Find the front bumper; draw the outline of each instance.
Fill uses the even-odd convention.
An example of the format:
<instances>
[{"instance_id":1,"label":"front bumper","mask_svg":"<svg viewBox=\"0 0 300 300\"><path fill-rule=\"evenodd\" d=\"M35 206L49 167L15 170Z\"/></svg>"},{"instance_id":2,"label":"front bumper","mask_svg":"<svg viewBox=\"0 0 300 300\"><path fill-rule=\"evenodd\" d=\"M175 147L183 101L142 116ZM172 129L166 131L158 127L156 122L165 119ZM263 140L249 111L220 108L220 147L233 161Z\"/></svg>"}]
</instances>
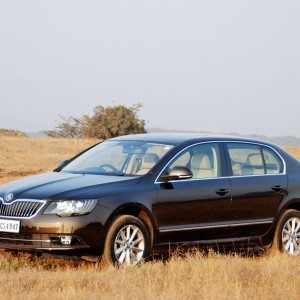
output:
<instances>
[{"instance_id":1,"label":"front bumper","mask_svg":"<svg viewBox=\"0 0 300 300\"><path fill-rule=\"evenodd\" d=\"M66 217L63 218L55 215L44 215L40 214L28 219L20 219L20 233L12 233L0 232L0 248L16 250L39 251L57 251L61 252L72 251L78 251L82 252L84 249L88 253L94 250L102 248L105 234L102 222L98 220L96 211L84 216ZM10 219L9 217L5 217L6 219Z\"/></svg>"},{"instance_id":2,"label":"front bumper","mask_svg":"<svg viewBox=\"0 0 300 300\"><path fill-rule=\"evenodd\" d=\"M90 249L91 247L87 245L83 238L79 236L73 235L49 234L30 234L0 233L0 247L5 249L20 250L37 250L35 251L43 250L48 251L77 250ZM59 241L65 237L70 238L71 242L66 244Z\"/></svg>"}]
</instances>

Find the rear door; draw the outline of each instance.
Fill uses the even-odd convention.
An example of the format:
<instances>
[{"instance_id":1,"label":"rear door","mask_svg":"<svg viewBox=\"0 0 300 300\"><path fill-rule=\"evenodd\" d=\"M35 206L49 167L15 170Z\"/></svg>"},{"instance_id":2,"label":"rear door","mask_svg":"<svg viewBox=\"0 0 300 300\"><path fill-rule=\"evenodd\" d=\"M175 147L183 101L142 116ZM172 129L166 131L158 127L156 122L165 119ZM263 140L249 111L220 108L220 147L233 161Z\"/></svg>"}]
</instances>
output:
<instances>
[{"instance_id":1,"label":"rear door","mask_svg":"<svg viewBox=\"0 0 300 300\"><path fill-rule=\"evenodd\" d=\"M232 198L229 215L231 227L236 229L233 232L235 237L260 236L266 233L273 222L277 209L285 194L287 186L287 178L285 172L284 162L276 152L271 147L253 143L228 142L225 147L227 154L227 159L229 168L228 172L231 173L230 180L232 191Z\"/></svg>"}]
</instances>

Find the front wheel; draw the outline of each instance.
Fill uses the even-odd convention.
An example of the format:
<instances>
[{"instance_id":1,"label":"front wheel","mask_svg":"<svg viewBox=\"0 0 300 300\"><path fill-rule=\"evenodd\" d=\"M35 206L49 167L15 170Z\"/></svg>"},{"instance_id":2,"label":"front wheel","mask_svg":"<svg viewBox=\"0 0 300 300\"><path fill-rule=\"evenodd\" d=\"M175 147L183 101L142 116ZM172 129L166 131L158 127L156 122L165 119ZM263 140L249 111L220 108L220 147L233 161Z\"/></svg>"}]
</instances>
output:
<instances>
[{"instance_id":1,"label":"front wheel","mask_svg":"<svg viewBox=\"0 0 300 300\"><path fill-rule=\"evenodd\" d=\"M284 212L281 216L278 221L274 238L273 247L278 249L281 252L283 252L291 256L296 256L300 255L300 212L296 210L289 209Z\"/></svg>"},{"instance_id":2,"label":"front wheel","mask_svg":"<svg viewBox=\"0 0 300 300\"><path fill-rule=\"evenodd\" d=\"M148 232L145 226L142 221L137 218L133 216L127 215L123 215L116 218L111 225L107 233L102 258L103 263L110 263L120 265L134 266L138 264L145 258L149 255L150 251L150 240Z\"/></svg>"}]
</instances>

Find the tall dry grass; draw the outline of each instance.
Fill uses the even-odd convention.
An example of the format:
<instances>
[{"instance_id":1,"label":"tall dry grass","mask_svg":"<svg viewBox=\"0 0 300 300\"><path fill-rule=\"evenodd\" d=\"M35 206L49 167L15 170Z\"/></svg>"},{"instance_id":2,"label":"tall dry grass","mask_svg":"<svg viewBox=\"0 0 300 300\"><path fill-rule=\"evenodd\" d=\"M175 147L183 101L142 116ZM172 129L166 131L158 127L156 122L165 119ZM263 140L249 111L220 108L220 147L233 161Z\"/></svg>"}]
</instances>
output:
<instances>
[{"instance_id":1,"label":"tall dry grass","mask_svg":"<svg viewBox=\"0 0 300 300\"><path fill-rule=\"evenodd\" d=\"M97 142L96 140L66 139L44 138L8 137L0 136L0 184L10 181L23 176L35 174L46 171L53 170L62 159L69 158Z\"/></svg>"},{"instance_id":2,"label":"tall dry grass","mask_svg":"<svg viewBox=\"0 0 300 300\"><path fill-rule=\"evenodd\" d=\"M25 254L16 254L0 251L0 257L1 299L43 299L51 297L57 299L133 299L137 298L150 299L293 299L300 299L300 258L293 258L279 254L265 255L261 257L243 257L236 255L210 253L207 257L198 252L188 254L184 257L175 255L166 261L161 260L147 262L138 267L130 269L126 268L102 267L96 264L73 261L56 260L47 258L38 258L33 255ZM8 137L0 137L0 184L22 176L46 171L55 168L59 160L70 157L97 141L87 140L39 139ZM300 158L300 147L286 147L294 155Z\"/></svg>"},{"instance_id":3,"label":"tall dry grass","mask_svg":"<svg viewBox=\"0 0 300 300\"><path fill-rule=\"evenodd\" d=\"M30 257L13 257L7 254L0 255L1 298L6 299L45 299L49 298L62 299L295 299L299 299L300 295L299 277L300 278L299 258L293 258L282 255L276 255L253 258L234 255L226 255L212 254L205 256L198 252L193 254L188 254L184 257L175 256L166 262L160 261L146 262L139 267L131 268L121 268L107 267L103 269L99 265L82 263L76 266L58 262L40 259L29 260Z\"/></svg>"}]
</instances>

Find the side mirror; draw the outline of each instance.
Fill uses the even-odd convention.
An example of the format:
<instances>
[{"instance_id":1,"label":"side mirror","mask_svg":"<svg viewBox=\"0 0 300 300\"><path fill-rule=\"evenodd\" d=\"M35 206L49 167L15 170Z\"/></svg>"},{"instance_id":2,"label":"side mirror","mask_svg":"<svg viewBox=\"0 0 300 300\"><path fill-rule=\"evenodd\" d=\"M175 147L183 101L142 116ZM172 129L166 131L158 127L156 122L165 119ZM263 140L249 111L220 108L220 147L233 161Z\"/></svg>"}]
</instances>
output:
<instances>
[{"instance_id":1,"label":"side mirror","mask_svg":"<svg viewBox=\"0 0 300 300\"><path fill-rule=\"evenodd\" d=\"M192 172L188 167L180 166L176 166L170 170L168 175L163 176L162 179L163 181L167 182L171 180L176 180L189 179L193 177L193 173Z\"/></svg>"},{"instance_id":2,"label":"side mirror","mask_svg":"<svg viewBox=\"0 0 300 300\"><path fill-rule=\"evenodd\" d=\"M69 160L67 159L60 161L58 165L57 169L59 169L66 165L68 162L69 164Z\"/></svg>"}]
</instances>

